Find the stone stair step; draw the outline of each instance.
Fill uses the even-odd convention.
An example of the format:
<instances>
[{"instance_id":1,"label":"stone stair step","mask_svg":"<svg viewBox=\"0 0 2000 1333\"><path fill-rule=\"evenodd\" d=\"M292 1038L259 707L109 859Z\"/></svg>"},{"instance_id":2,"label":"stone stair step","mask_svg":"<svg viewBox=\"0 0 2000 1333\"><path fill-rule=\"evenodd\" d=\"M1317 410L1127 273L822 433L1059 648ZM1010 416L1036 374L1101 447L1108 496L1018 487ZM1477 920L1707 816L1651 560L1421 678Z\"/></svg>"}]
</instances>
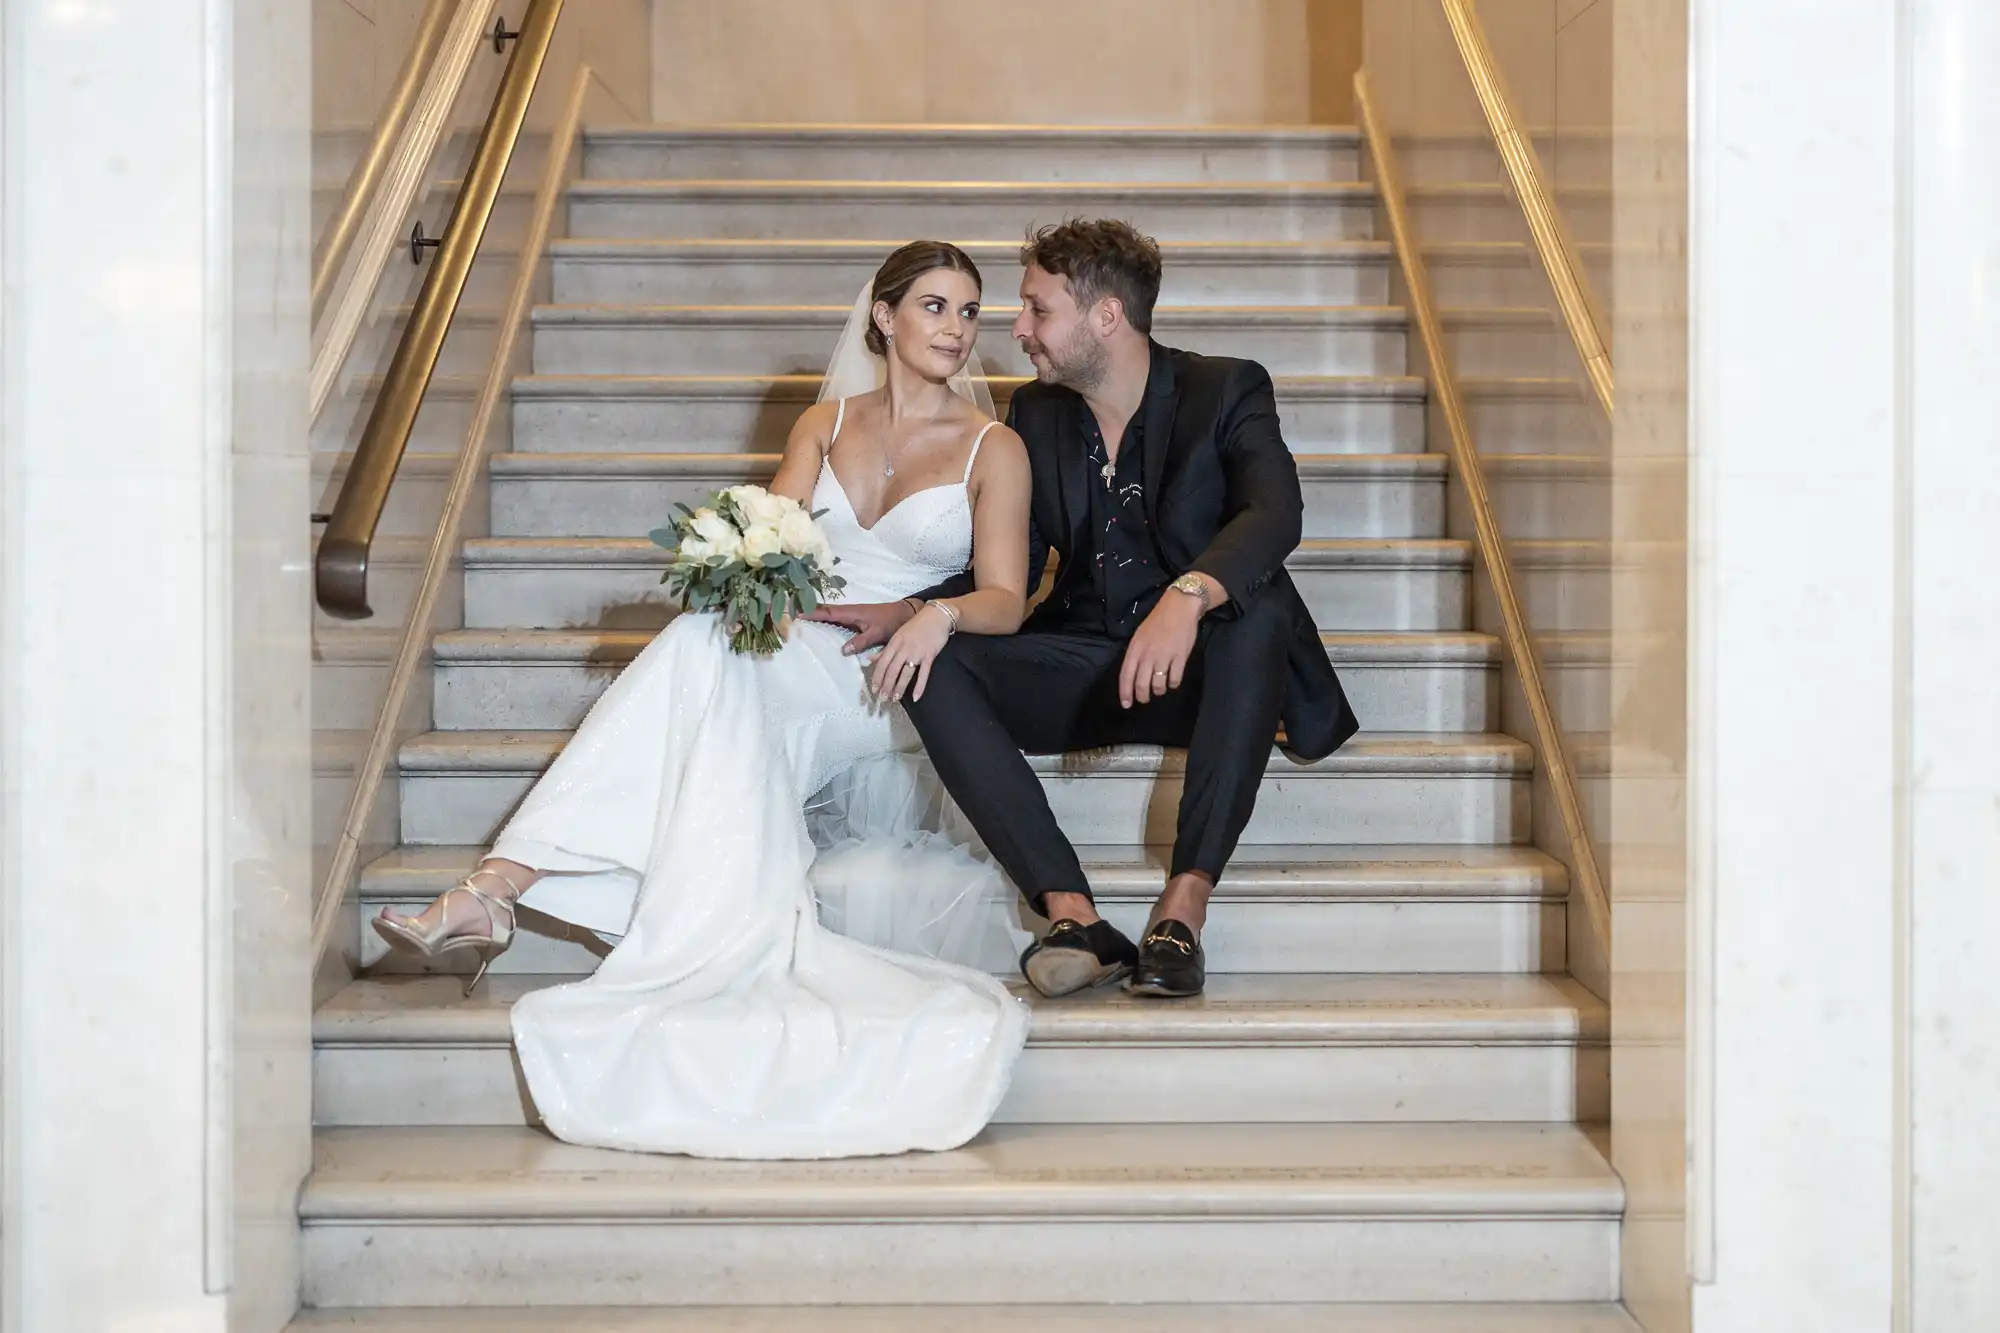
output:
<instances>
[{"instance_id":1,"label":"stone stair step","mask_svg":"<svg viewBox=\"0 0 2000 1333\"><path fill-rule=\"evenodd\" d=\"M1323 1304L980 1306L965 1305L617 1308L544 1307L482 1310L417 1308L301 1311L287 1333L570 1333L1017 1333L1028 1327L1043 1333L1369 1333L1640 1333L1639 1326L1616 1304L1505 1304L1341 1305Z\"/></svg>"},{"instance_id":2,"label":"stone stair step","mask_svg":"<svg viewBox=\"0 0 2000 1333\"><path fill-rule=\"evenodd\" d=\"M1612 725L1617 682L1638 663L1655 653L1675 651L1671 645L1645 643L1641 636L1631 636L1614 655L1612 632L1608 630L1535 634L1535 641L1551 703L1566 732L1580 734L1609 732Z\"/></svg>"},{"instance_id":3,"label":"stone stair step","mask_svg":"<svg viewBox=\"0 0 2000 1333\"><path fill-rule=\"evenodd\" d=\"M748 303L833 302L851 298L898 241L889 239L667 240L606 237L556 240L551 244L556 302ZM1387 300L1394 248L1383 240L1165 242L1162 299L1168 304L1380 304ZM1459 241L1428 244L1423 251L1436 301L1444 305L1545 305L1553 298L1527 243L1509 240ZM960 245L982 269L989 295L998 299L1017 285L1019 239L964 241ZM1587 268L1609 261L1608 246L1580 246Z\"/></svg>"},{"instance_id":4,"label":"stone stair step","mask_svg":"<svg viewBox=\"0 0 2000 1333\"><path fill-rule=\"evenodd\" d=\"M1513 843L1527 840L1531 747L1497 734L1363 734L1317 764L1297 765L1274 749L1254 813L1242 836L1245 843ZM564 731L463 731L420 734L400 749L403 842L419 844L489 844L508 815L569 737ZM1035 757L1032 761L1064 830L1078 846L1121 847L1171 842L1185 762L1184 751L1134 746L1078 754Z\"/></svg>"},{"instance_id":5,"label":"stone stair step","mask_svg":"<svg viewBox=\"0 0 2000 1333\"><path fill-rule=\"evenodd\" d=\"M500 630L453 631L438 635L434 645L434 726L440 730L567 728L575 726L615 676L655 635L646 630ZM1494 700L1501 649L1496 637L1477 634L1323 634L1322 638L1364 730L1400 732L1480 732L1498 720Z\"/></svg>"},{"instance_id":6,"label":"stone stair step","mask_svg":"<svg viewBox=\"0 0 2000 1333\"><path fill-rule=\"evenodd\" d=\"M427 538L434 534L458 460L457 452L409 449L398 466L377 531L383 537ZM337 453L315 453L310 460L315 512L331 512L352 463L353 452L345 451Z\"/></svg>"},{"instance_id":7,"label":"stone stair step","mask_svg":"<svg viewBox=\"0 0 2000 1333\"><path fill-rule=\"evenodd\" d=\"M1476 449L1484 456L1555 453L1609 455L1610 444L1609 428L1584 382L1563 374L1470 376L1458 380Z\"/></svg>"},{"instance_id":8,"label":"stone stair step","mask_svg":"<svg viewBox=\"0 0 2000 1333\"><path fill-rule=\"evenodd\" d=\"M767 484L780 463L780 453L643 453L630 451L531 453L517 451L493 454L490 463L493 537L517 537L640 534L660 525L678 502L697 503L719 488L744 482ZM1305 505L1307 537L1435 538L1443 536L1446 457L1438 453L1295 455Z\"/></svg>"},{"instance_id":9,"label":"stone stair step","mask_svg":"<svg viewBox=\"0 0 2000 1333\"><path fill-rule=\"evenodd\" d=\"M1328 973L1558 973L1565 967L1567 871L1542 851L1523 845L1273 845L1241 846L1216 891L1205 932L1211 975L1316 971ZM464 876L484 853L484 847L405 845L365 866L359 887L361 913L369 916L387 906L414 911ZM1083 848L1084 867L1105 916L1136 939L1164 878L1168 848ZM593 970L607 944L547 918L523 913L523 934L494 964L494 973L582 974ZM433 967L389 950L370 928L359 929L358 960L377 974L421 970L469 973L475 964L464 959Z\"/></svg>"},{"instance_id":10,"label":"stone stair step","mask_svg":"<svg viewBox=\"0 0 2000 1333\"><path fill-rule=\"evenodd\" d=\"M527 234L541 180L541 170L516 163L511 167L495 201L480 247L480 253L510 249L516 252ZM425 223L427 235L441 236L464 186L464 179L455 175L439 179L427 200Z\"/></svg>"},{"instance_id":11,"label":"stone stair step","mask_svg":"<svg viewBox=\"0 0 2000 1333\"><path fill-rule=\"evenodd\" d=\"M1448 1121L1567 1122L1608 1118L1607 1016L1602 1002L1567 977L1346 975L1218 975L1201 998L1171 1005L1133 997L1114 987L1047 1002L1017 979L1011 984L1033 1012L1030 1042L994 1123ZM489 979L467 1000L456 976L400 976L352 982L317 1011L314 1022L315 1123L322 1126L539 1124L521 1083L511 1045L509 1010L522 995L575 978L513 974Z\"/></svg>"},{"instance_id":12,"label":"stone stair step","mask_svg":"<svg viewBox=\"0 0 2000 1333\"><path fill-rule=\"evenodd\" d=\"M536 374L650 374L666 369L680 375L815 374L824 369L831 347L851 314L851 299L845 304L756 306L603 304L537 306L532 313ZM1273 375L1401 375L1407 367L1408 312L1400 306L1162 306L1155 311L1154 335L1168 345L1196 347L1209 354L1256 358ZM1536 329L1551 339L1556 326L1546 311L1475 311L1460 336L1463 347L1486 361L1517 356ZM977 346L987 374L1024 376L1034 371L1010 332L1019 307L1005 300L983 308Z\"/></svg>"},{"instance_id":13,"label":"stone stair step","mask_svg":"<svg viewBox=\"0 0 2000 1333\"><path fill-rule=\"evenodd\" d=\"M461 448L470 425L475 399L484 382L484 366L479 374L434 374L428 386L408 446L413 453L454 453ZM354 374L341 382L312 431L312 448L316 457L351 451L357 444L385 377L380 373Z\"/></svg>"},{"instance_id":14,"label":"stone stair step","mask_svg":"<svg viewBox=\"0 0 2000 1333\"><path fill-rule=\"evenodd\" d=\"M1635 579L1644 561L1634 552L1614 562L1614 546L1609 540L1526 539L1507 542L1522 593L1527 620L1537 635L1582 632L1610 632L1615 579ZM1626 595L1637 598L1641 590L1630 588Z\"/></svg>"},{"instance_id":15,"label":"stone stair step","mask_svg":"<svg viewBox=\"0 0 2000 1333\"><path fill-rule=\"evenodd\" d=\"M1489 1301L1606 1302L1616 1299L1622 1187L1589 1133L1557 1125L996 1125L956 1152L825 1162L722 1162L576 1148L524 1127L330 1128L314 1135L314 1168L300 1195L305 1305L925 1304L947 1289L958 1302L1298 1302ZM1060 1234L1066 1263L1048 1263L1051 1234Z\"/></svg>"},{"instance_id":16,"label":"stone stair step","mask_svg":"<svg viewBox=\"0 0 2000 1333\"><path fill-rule=\"evenodd\" d=\"M798 414L817 400L830 339L809 375L778 376L534 375L513 383L514 447L532 452L781 452ZM1423 452L1425 383L1399 373L1379 376L1274 376L1278 405L1289 444L1299 453ZM989 375L988 383L1003 416L1010 394L1024 379ZM1566 385L1562 392L1580 405L1575 385Z\"/></svg>"},{"instance_id":17,"label":"stone stair step","mask_svg":"<svg viewBox=\"0 0 2000 1333\"><path fill-rule=\"evenodd\" d=\"M569 189L569 234L576 237L611 238L790 239L837 236L1015 239L1030 227L1081 215L1121 217L1159 241L1372 239L1377 195L1372 184L1354 181L1266 182L1054 182L709 179L705 180L592 179L575 182Z\"/></svg>"},{"instance_id":18,"label":"stone stair step","mask_svg":"<svg viewBox=\"0 0 2000 1333\"><path fill-rule=\"evenodd\" d=\"M599 126L584 131L585 175L620 179L749 176L770 179L876 180L911 177L989 181L1226 180L1342 180L1357 177L1361 135L1354 127L1101 127L953 125L747 125L703 126Z\"/></svg>"},{"instance_id":19,"label":"stone stair step","mask_svg":"<svg viewBox=\"0 0 2000 1333\"><path fill-rule=\"evenodd\" d=\"M1576 364L1575 350L1552 308L1543 305L1446 306L1439 309L1455 376L1480 379L1561 375Z\"/></svg>"},{"instance_id":20,"label":"stone stair step","mask_svg":"<svg viewBox=\"0 0 2000 1333\"><path fill-rule=\"evenodd\" d=\"M468 540L464 547L467 628L656 628L667 621L674 607L658 580L667 560L666 552L643 537L588 537L580 538L492 538ZM1467 541L1422 539L1320 540L1301 542L1286 565L1322 631L1379 630L1412 631L1459 630L1467 624L1472 548Z\"/></svg>"},{"instance_id":21,"label":"stone stair step","mask_svg":"<svg viewBox=\"0 0 2000 1333\"><path fill-rule=\"evenodd\" d=\"M1483 127L1461 131L1427 132L1398 137L1398 151L1424 164L1431 175L1497 176L1502 170L1492 135ZM1592 128L1564 126L1559 134L1553 126L1545 124L1529 127L1524 134L1547 162L1561 146L1566 166L1574 162L1582 179L1609 179L1615 138L1609 125ZM1444 170L1452 162L1463 165Z\"/></svg>"},{"instance_id":22,"label":"stone stair step","mask_svg":"<svg viewBox=\"0 0 2000 1333\"><path fill-rule=\"evenodd\" d=\"M346 622L314 630L312 639L311 715L313 728L318 733L372 729L386 689L391 667L402 636L399 628L375 628L364 622Z\"/></svg>"},{"instance_id":23,"label":"stone stair step","mask_svg":"<svg viewBox=\"0 0 2000 1333\"><path fill-rule=\"evenodd\" d=\"M444 346L438 350L438 373L483 383L500 338L500 302L481 304L460 300L444 337ZM372 363L384 366L410 320L411 304L395 304L382 309L382 322L376 326L384 336L384 354Z\"/></svg>"},{"instance_id":24,"label":"stone stair step","mask_svg":"<svg viewBox=\"0 0 2000 1333\"><path fill-rule=\"evenodd\" d=\"M758 304L850 304L898 240L696 240L560 239L552 244L553 300L559 303ZM1161 300L1164 305L1379 305L1388 303L1394 248L1375 239L1254 243L1223 241L1165 243ZM961 246L981 269L988 299L1012 305L1020 281L1019 237L965 242ZM1541 299L1543 293L1521 283L1520 303Z\"/></svg>"},{"instance_id":25,"label":"stone stair step","mask_svg":"<svg viewBox=\"0 0 2000 1333\"><path fill-rule=\"evenodd\" d=\"M1512 539L1575 539L1608 540L1611 535L1612 461L1608 455L1587 453L1504 453L1481 458L1502 530ZM1654 474L1662 481L1669 480L1662 470Z\"/></svg>"},{"instance_id":26,"label":"stone stair step","mask_svg":"<svg viewBox=\"0 0 2000 1333\"><path fill-rule=\"evenodd\" d=\"M1434 300L1442 305L1539 305L1552 299L1551 290L1528 244L1519 240L1459 241L1430 243L1421 247Z\"/></svg>"},{"instance_id":27,"label":"stone stair step","mask_svg":"<svg viewBox=\"0 0 2000 1333\"><path fill-rule=\"evenodd\" d=\"M1406 185L1405 194L1414 234L1425 238L1426 243L1513 241L1521 238L1522 222L1518 205L1497 172L1482 179L1416 181ZM1607 187L1570 187L1557 190L1555 199L1573 235L1595 237L1611 235L1611 190Z\"/></svg>"}]
</instances>

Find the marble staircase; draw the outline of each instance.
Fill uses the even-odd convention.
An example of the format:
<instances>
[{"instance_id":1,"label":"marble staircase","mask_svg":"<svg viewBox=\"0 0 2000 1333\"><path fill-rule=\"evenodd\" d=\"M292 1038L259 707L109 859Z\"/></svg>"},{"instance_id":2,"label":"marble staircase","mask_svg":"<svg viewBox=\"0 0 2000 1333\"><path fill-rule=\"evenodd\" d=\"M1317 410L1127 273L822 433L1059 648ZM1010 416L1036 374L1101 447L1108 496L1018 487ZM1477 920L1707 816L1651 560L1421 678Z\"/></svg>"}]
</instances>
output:
<instances>
[{"instance_id":1,"label":"marble staircase","mask_svg":"<svg viewBox=\"0 0 2000 1333\"><path fill-rule=\"evenodd\" d=\"M1617 1306L1527 1304L1182 1304L1130 1305L1114 1320L1097 1307L1033 1305L708 1307L525 1307L485 1310L462 1309L332 1310L304 1312L293 1330L365 1330L369 1333L718 1333L1015 1333L1025 1327L1045 1333L1099 1333L1108 1328L1129 1327L1159 1333L1471 1333L1635 1333L1636 1326Z\"/></svg>"},{"instance_id":2,"label":"marble staircase","mask_svg":"<svg viewBox=\"0 0 2000 1333\"><path fill-rule=\"evenodd\" d=\"M314 1024L315 1169L301 1196L307 1329L672 1333L1046 1329L1367 1333L1633 1333L1617 1303L1623 1188L1605 1160L1609 1012L1567 973L1567 872L1531 844L1533 747L1498 730L1500 645L1472 626L1471 547L1445 534L1446 460L1426 447L1424 382L1409 375L1411 333L1354 131L624 127L589 131L547 304L534 312L531 369L513 385L513 450L491 460L488 535L465 542L461 628L436 637L432 726L400 752L401 848L363 869L360 912L419 904L461 876L588 707L667 616L646 531L674 500L768 473L857 289L894 242L924 233L969 240L991 300L980 344L1001 405L1026 369L1010 341L1017 239L1028 222L1107 212L1152 229L1167 249L1159 336L1195 349L1255 355L1271 367L1307 498L1307 539L1291 561L1365 727L1342 752L1311 766L1273 756L1256 816L1212 910L1209 994L1180 1005L1105 992L1034 1005L1030 1045L994 1127L957 1153L829 1163L722 1163L577 1150L537 1129L509 1049L506 1010L519 995L590 971L605 946L536 922L471 999L354 926L365 974L322 1006ZM1494 491L1524 537L1521 580L1545 618L1602 591L1564 543L1533 541L1547 483L1599 485L1601 473L1536 446L1582 408L1570 386L1531 374L1557 330L1526 298L1520 248L1453 240L1438 253L1471 416L1511 464ZM1035 762L1109 917L1135 932L1157 887L1181 777L1178 753L1139 748ZM409 493L444 485L449 394L420 423ZM389 560L377 573L379 606L405 604L416 572ZM1471 185L1431 191L1416 207L1505 206ZM416 543L424 502L413 497L387 540Z\"/></svg>"}]
</instances>

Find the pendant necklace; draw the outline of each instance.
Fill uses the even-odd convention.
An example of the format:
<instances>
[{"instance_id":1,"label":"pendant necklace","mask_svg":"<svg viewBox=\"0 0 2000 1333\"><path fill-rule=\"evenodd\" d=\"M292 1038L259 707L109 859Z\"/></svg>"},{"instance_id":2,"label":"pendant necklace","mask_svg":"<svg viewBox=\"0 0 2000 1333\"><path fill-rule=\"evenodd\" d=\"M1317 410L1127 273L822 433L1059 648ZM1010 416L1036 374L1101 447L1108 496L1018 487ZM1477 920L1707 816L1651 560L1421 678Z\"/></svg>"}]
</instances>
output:
<instances>
[{"instance_id":1,"label":"pendant necklace","mask_svg":"<svg viewBox=\"0 0 2000 1333\"><path fill-rule=\"evenodd\" d=\"M883 472L885 479L893 478L896 473L895 462L908 447L912 440L940 418L946 404L942 402L929 419L915 429L903 442L902 447L891 454L886 451Z\"/></svg>"}]
</instances>

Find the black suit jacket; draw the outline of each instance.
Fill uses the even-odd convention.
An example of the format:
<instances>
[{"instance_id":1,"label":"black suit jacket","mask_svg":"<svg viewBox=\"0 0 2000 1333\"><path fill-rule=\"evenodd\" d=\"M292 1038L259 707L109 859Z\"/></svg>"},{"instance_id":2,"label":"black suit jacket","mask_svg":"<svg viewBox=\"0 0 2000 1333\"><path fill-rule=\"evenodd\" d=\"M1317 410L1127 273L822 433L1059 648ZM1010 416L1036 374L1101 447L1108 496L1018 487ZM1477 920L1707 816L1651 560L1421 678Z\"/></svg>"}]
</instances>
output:
<instances>
[{"instance_id":1,"label":"black suit jacket","mask_svg":"<svg viewBox=\"0 0 2000 1333\"><path fill-rule=\"evenodd\" d=\"M1169 575L1195 571L1214 577L1228 592L1230 600L1211 615L1234 619L1262 599L1278 599L1294 627L1283 716L1288 749L1309 760L1325 757L1354 734L1359 726L1320 639L1318 630L1283 564L1300 541L1303 502L1293 457L1282 436L1271 377L1256 361L1195 354L1154 344L1144 415L1142 458L1147 514ZM1081 562L1066 558L1082 541L1089 516L1079 396L1068 388L1032 383L1014 392L1006 422L1026 443L1033 475L1028 588L1038 587L1051 549L1060 560L1052 595L1029 617L1026 632L1046 622L1042 612L1061 603L1068 579L1086 576ZM972 590L969 572L926 594L948 597Z\"/></svg>"}]
</instances>

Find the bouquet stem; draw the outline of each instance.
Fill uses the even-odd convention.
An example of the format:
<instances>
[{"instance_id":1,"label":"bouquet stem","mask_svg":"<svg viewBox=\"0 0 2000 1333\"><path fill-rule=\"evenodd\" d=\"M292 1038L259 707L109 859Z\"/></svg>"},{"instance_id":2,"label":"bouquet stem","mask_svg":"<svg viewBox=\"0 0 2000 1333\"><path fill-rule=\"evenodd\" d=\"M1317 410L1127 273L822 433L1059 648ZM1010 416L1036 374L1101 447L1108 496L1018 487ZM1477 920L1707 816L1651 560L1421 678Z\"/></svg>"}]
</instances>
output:
<instances>
[{"instance_id":1,"label":"bouquet stem","mask_svg":"<svg viewBox=\"0 0 2000 1333\"><path fill-rule=\"evenodd\" d=\"M767 624L754 624L739 620L730 630L730 647L734 653L768 656L782 648L783 639L777 627Z\"/></svg>"}]
</instances>

